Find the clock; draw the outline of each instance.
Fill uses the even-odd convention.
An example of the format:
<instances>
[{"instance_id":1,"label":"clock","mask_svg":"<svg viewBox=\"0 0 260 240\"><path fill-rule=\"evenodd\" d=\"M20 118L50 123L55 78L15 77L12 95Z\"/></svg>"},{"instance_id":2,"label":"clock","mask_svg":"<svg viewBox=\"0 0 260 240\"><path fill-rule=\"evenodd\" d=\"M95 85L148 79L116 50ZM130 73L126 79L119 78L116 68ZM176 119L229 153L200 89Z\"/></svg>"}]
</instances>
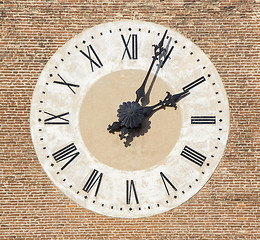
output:
<instances>
[{"instance_id":1,"label":"clock","mask_svg":"<svg viewBox=\"0 0 260 240\"><path fill-rule=\"evenodd\" d=\"M47 175L61 191L84 208L109 216L128 218L140 218L162 213L179 206L196 194L209 180L222 158L228 137L229 127L229 108L226 93L219 74L207 56L192 42L176 31L153 23L129 20L105 23L86 30L69 41L52 56L43 70L36 85L32 99L30 121L32 138L38 158Z\"/></svg>"}]
</instances>

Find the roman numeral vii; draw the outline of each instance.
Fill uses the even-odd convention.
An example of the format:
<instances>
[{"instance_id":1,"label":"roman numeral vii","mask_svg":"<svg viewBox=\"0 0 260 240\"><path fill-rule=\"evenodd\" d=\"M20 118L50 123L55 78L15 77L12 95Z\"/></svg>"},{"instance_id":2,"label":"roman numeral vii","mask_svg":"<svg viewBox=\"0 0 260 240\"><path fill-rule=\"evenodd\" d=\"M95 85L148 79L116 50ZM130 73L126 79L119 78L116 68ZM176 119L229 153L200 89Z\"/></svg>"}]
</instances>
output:
<instances>
[{"instance_id":1,"label":"roman numeral vii","mask_svg":"<svg viewBox=\"0 0 260 240\"><path fill-rule=\"evenodd\" d=\"M94 169L91 174L83 188L84 191L88 193L89 193L92 188L96 185L95 197L97 196L101 183L103 175L103 173L100 173L98 176L99 171L95 169Z\"/></svg>"}]
</instances>

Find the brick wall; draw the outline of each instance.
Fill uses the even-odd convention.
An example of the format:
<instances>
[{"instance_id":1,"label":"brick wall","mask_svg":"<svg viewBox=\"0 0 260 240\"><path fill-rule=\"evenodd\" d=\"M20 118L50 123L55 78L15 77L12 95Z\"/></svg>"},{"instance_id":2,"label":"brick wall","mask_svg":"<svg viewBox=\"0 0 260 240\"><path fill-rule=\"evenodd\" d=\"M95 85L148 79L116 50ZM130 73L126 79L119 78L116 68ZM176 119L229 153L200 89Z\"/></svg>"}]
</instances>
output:
<instances>
[{"instance_id":1,"label":"brick wall","mask_svg":"<svg viewBox=\"0 0 260 240\"><path fill-rule=\"evenodd\" d=\"M54 239L206 239L260 239L259 222L259 174L258 170L259 156L259 131L260 55L260 0L206 0L202 1L188 0L139 0L135 1L99 0L1 0L0 5L1 13L0 18L1 22L0 57L1 65L0 72L0 149L1 153L0 164L1 182L0 195L1 199L0 212L0 239L37 239L41 238ZM148 218L132 220L118 219L102 216L81 208L59 191L49 179L38 161L31 141L29 118L31 96L39 75L51 55L62 45L82 30L97 24L122 19L135 19L154 22L176 29L197 44L210 58L218 70L223 80L229 99L231 115L230 135L225 155L212 178L200 192L187 202L175 209L163 214Z\"/></svg>"}]
</instances>

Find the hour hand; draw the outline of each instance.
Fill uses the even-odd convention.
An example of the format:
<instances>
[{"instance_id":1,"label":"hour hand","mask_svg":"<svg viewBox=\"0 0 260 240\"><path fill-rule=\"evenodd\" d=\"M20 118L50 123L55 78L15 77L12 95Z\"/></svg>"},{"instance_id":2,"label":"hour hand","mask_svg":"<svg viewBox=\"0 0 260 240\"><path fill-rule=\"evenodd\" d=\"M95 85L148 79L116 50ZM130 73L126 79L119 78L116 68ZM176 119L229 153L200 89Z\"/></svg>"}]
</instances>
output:
<instances>
[{"instance_id":1,"label":"hour hand","mask_svg":"<svg viewBox=\"0 0 260 240\"><path fill-rule=\"evenodd\" d=\"M169 107L175 107L173 108L177 109L177 107L176 103L186 96L190 94L188 91L184 91L182 92L177 94L173 94L173 96L170 92L166 92L167 94L167 96L163 99L165 100L161 100L156 104L152 106L144 107L143 110L145 116L146 116L150 115L152 111L154 111L158 110L162 108Z\"/></svg>"}]
</instances>

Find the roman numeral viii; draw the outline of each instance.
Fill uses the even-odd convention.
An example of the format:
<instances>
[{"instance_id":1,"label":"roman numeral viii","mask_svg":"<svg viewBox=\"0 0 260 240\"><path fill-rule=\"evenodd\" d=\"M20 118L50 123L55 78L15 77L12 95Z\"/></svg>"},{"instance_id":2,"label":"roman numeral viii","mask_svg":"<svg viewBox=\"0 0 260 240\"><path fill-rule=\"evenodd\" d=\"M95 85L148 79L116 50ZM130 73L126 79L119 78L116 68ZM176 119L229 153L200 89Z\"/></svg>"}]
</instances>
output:
<instances>
[{"instance_id":1,"label":"roman numeral viii","mask_svg":"<svg viewBox=\"0 0 260 240\"><path fill-rule=\"evenodd\" d=\"M87 48L87 52L85 52L82 50L80 50L80 53L82 53L84 57L85 56L90 62L90 64L92 72L94 72L94 66L99 67L97 68L101 68L103 65L100 59L92 46L93 45L88 45Z\"/></svg>"},{"instance_id":2,"label":"roman numeral viii","mask_svg":"<svg viewBox=\"0 0 260 240\"><path fill-rule=\"evenodd\" d=\"M204 165L203 164L206 159L207 158L203 155L194 150L187 146L186 145L181 153L181 157L182 156L194 163L200 166Z\"/></svg>"},{"instance_id":3,"label":"roman numeral viii","mask_svg":"<svg viewBox=\"0 0 260 240\"><path fill-rule=\"evenodd\" d=\"M126 204L130 204L131 203L131 199L132 193L134 194L135 198L137 204L139 204L139 202L136 190L135 185L133 180L126 180Z\"/></svg>"},{"instance_id":4,"label":"roman numeral viii","mask_svg":"<svg viewBox=\"0 0 260 240\"><path fill-rule=\"evenodd\" d=\"M51 114L53 113L49 113L44 111L44 113L52 117L47 118L44 120L44 124L69 124L69 120L64 118L64 116L65 116L69 114L69 112L57 115Z\"/></svg>"},{"instance_id":5,"label":"roman numeral viii","mask_svg":"<svg viewBox=\"0 0 260 240\"><path fill-rule=\"evenodd\" d=\"M123 60L126 55L126 53L130 60L131 59L138 59L138 45L137 34L130 34L127 41L125 39L123 35L121 35L122 40L125 48L123 53L122 60Z\"/></svg>"},{"instance_id":6,"label":"roman numeral viii","mask_svg":"<svg viewBox=\"0 0 260 240\"><path fill-rule=\"evenodd\" d=\"M55 161L58 163L62 161L67 161L63 167L60 169L63 170L80 154L77 150L76 146L72 143L68 145L54 153L52 155Z\"/></svg>"},{"instance_id":7,"label":"roman numeral viii","mask_svg":"<svg viewBox=\"0 0 260 240\"><path fill-rule=\"evenodd\" d=\"M92 188L96 185L95 197L97 196L101 183L103 175L103 173L100 173L98 176L99 171L95 169L94 169L91 174L83 188L84 191L88 193L89 193Z\"/></svg>"}]
</instances>

